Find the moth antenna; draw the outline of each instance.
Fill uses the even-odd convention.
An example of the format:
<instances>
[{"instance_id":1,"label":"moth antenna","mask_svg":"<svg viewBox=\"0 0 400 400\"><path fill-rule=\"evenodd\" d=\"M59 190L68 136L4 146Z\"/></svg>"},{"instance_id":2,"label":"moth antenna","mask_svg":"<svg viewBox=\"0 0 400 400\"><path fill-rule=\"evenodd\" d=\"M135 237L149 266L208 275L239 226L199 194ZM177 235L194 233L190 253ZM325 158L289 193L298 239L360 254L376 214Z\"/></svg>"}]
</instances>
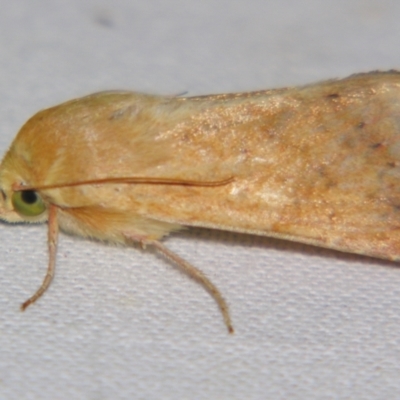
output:
<instances>
[{"instance_id":1,"label":"moth antenna","mask_svg":"<svg viewBox=\"0 0 400 400\"><path fill-rule=\"evenodd\" d=\"M13 191L42 190L88 185L107 184L161 184L165 185L188 186L213 187L226 185L234 181L234 177L232 176L223 180L213 181L200 181L168 178L148 177L123 177L99 179L90 180L74 182L60 183L47 185L33 186L26 186L20 183L15 183L12 187Z\"/></svg>"},{"instance_id":2,"label":"moth antenna","mask_svg":"<svg viewBox=\"0 0 400 400\"><path fill-rule=\"evenodd\" d=\"M228 306L220 291L218 289L204 273L170 250L159 241L147 241L143 244L148 244L153 246L163 255L170 260L191 278L202 285L211 295L217 303L221 311L224 321L229 333L234 333L234 330L230 315Z\"/></svg>"},{"instance_id":3,"label":"moth antenna","mask_svg":"<svg viewBox=\"0 0 400 400\"><path fill-rule=\"evenodd\" d=\"M58 233L59 231L57 217L57 206L50 204L49 208L48 229L48 239L49 257L48 268L43 282L39 288L34 294L34 295L24 302L21 306L21 311L24 311L27 307L35 302L39 298L43 295L48 288L54 276L55 271L56 257L58 238Z\"/></svg>"}]
</instances>

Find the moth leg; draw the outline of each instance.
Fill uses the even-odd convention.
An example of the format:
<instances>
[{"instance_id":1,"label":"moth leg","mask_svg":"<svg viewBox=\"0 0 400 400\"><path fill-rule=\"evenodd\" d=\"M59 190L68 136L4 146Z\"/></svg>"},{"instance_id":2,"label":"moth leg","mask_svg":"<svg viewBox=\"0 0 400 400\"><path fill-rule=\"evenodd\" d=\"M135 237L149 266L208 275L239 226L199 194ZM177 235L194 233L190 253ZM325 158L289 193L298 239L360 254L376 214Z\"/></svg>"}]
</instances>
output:
<instances>
[{"instance_id":1,"label":"moth leg","mask_svg":"<svg viewBox=\"0 0 400 400\"><path fill-rule=\"evenodd\" d=\"M146 241L144 244L152 245L162 254L169 259L174 263L184 272L191 278L201 284L211 295L217 303L222 313L224 321L229 333L233 333L234 331L227 303L218 289L204 273L199 270L170 250L159 241Z\"/></svg>"},{"instance_id":2,"label":"moth leg","mask_svg":"<svg viewBox=\"0 0 400 400\"><path fill-rule=\"evenodd\" d=\"M49 214L48 221L48 239L49 259L48 268L43 282L39 288L34 295L24 302L21 306L21 311L24 311L28 306L36 301L40 297L41 297L48 288L54 276L55 268L57 245L58 239L58 235L57 208L55 205L50 205L48 210Z\"/></svg>"}]
</instances>

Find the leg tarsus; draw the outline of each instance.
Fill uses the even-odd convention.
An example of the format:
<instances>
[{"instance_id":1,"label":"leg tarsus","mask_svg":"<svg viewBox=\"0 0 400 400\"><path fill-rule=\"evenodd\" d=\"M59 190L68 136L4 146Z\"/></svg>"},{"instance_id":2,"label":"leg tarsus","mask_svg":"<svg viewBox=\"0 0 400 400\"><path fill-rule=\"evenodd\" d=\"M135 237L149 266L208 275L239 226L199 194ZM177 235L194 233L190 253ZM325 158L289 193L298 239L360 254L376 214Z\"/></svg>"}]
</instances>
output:
<instances>
[{"instance_id":1,"label":"leg tarsus","mask_svg":"<svg viewBox=\"0 0 400 400\"><path fill-rule=\"evenodd\" d=\"M148 241L143 244L153 245L162 255L169 259L190 277L202 285L211 295L217 303L222 313L224 321L229 333L234 333L234 331L227 303L218 289L204 273L170 250L159 241Z\"/></svg>"},{"instance_id":2,"label":"leg tarsus","mask_svg":"<svg viewBox=\"0 0 400 400\"><path fill-rule=\"evenodd\" d=\"M50 205L49 208L48 231L48 241L49 257L48 268L43 282L39 288L34 295L24 302L21 306L21 311L24 311L28 306L32 304L40 297L41 297L48 288L54 276L55 269L58 234L57 209L55 205Z\"/></svg>"}]
</instances>

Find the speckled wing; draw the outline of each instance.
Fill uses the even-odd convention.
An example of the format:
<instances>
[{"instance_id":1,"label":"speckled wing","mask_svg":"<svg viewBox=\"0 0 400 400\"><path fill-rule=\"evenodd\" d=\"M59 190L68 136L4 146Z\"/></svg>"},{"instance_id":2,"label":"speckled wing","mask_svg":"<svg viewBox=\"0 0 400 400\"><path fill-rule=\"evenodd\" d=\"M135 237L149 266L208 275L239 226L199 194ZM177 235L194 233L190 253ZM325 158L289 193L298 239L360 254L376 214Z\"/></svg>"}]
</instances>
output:
<instances>
[{"instance_id":1,"label":"speckled wing","mask_svg":"<svg viewBox=\"0 0 400 400\"><path fill-rule=\"evenodd\" d=\"M321 83L300 88L249 94L202 97L183 100L198 105L199 111L173 128L159 134L162 139L173 138L173 151L185 166L189 164L199 176L203 170L210 179L233 175L236 181L226 186L211 188L148 188L154 192L154 201L148 198L145 213L149 217L182 224L208 227L278 237L361 254L396 260L400 259L400 167L400 74L395 72L352 75L346 79Z\"/></svg>"}]
</instances>

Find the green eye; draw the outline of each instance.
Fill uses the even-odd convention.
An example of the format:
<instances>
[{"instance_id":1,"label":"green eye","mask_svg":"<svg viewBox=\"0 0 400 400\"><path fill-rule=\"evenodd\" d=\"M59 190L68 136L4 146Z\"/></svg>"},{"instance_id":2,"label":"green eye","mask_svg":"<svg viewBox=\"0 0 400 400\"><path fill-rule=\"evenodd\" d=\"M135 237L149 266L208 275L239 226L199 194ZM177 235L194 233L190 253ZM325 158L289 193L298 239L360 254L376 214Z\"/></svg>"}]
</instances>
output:
<instances>
[{"instance_id":1,"label":"green eye","mask_svg":"<svg viewBox=\"0 0 400 400\"><path fill-rule=\"evenodd\" d=\"M24 216L36 216L41 214L47 209L41 198L36 191L30 190L26 190L24 191L17 191L13 193L12 198L12 203L16 211L20 214Z\"/></svg>"}]
</instances>

